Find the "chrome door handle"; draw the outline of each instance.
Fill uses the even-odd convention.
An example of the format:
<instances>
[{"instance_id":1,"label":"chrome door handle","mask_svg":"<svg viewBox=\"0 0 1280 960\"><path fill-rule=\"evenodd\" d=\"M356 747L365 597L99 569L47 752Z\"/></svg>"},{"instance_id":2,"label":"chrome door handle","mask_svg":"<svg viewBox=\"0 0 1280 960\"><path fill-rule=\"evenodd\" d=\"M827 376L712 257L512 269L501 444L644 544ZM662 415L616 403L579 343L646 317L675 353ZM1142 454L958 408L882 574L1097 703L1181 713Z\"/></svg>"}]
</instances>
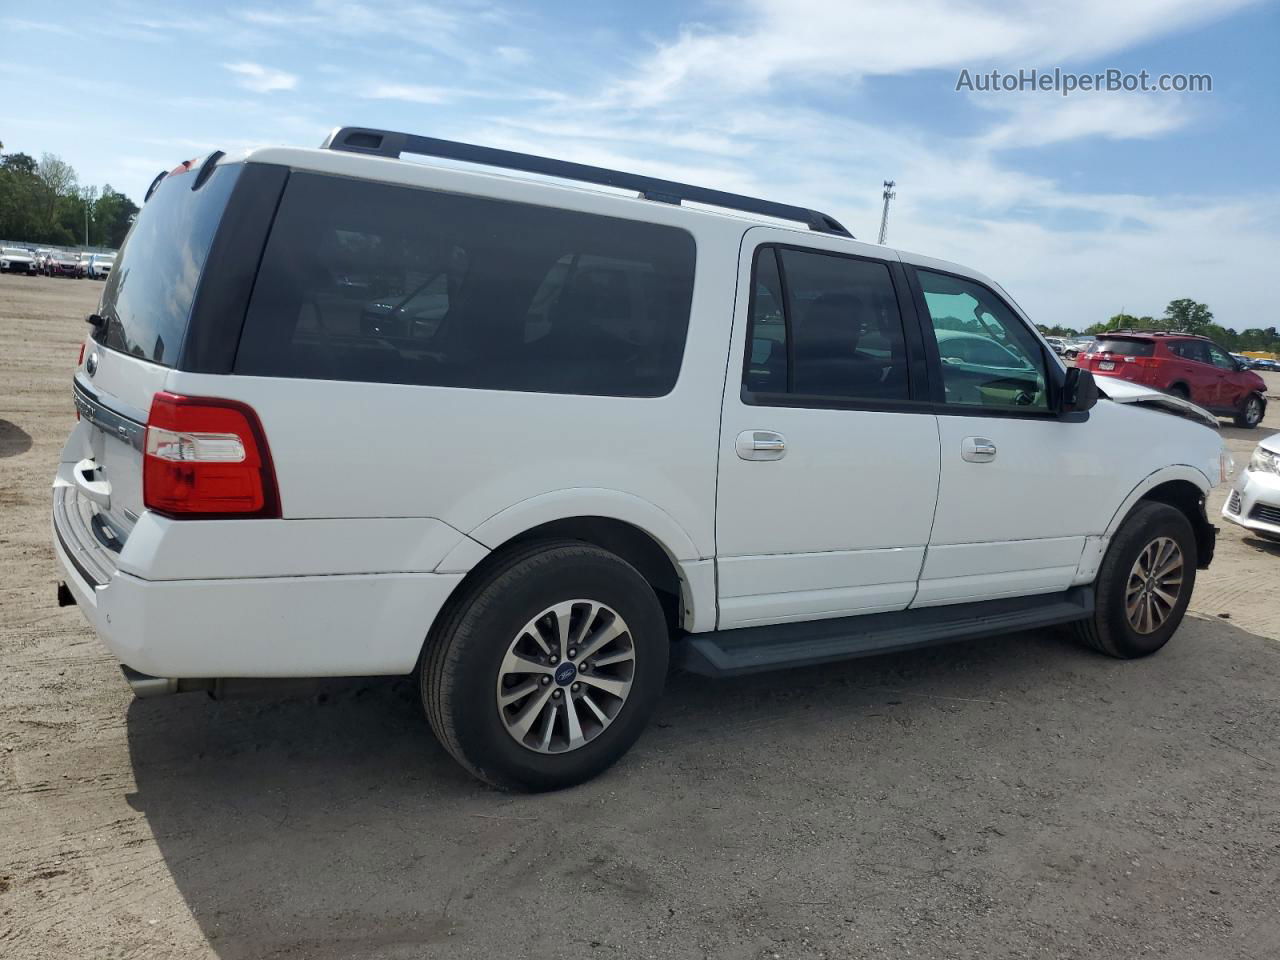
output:
<instances>
[{"instance_id":1,"label":"chrome door handle","mask_svg":"<svg viewBox=\"0 0 1280 960\"><path fill-rule=\"evenodd\" d=\"M735 446L738 457L745 460L765 461L782 459L787 449L785 439L780 433L760 430L742 431L737 437Z\"/></svg>"},{"instance_id":2,"label":"chrome door handle","mask_svg":"<svg viewBox=\"0 0 1280 960\"><path fill-rule=\"evenodd\" d=\"M989 462L996 458L997 450L996 445L991 440L981 437L966 437L962 442L962 457L965 461L978 463Z\"/></svg>"}]
</instances>

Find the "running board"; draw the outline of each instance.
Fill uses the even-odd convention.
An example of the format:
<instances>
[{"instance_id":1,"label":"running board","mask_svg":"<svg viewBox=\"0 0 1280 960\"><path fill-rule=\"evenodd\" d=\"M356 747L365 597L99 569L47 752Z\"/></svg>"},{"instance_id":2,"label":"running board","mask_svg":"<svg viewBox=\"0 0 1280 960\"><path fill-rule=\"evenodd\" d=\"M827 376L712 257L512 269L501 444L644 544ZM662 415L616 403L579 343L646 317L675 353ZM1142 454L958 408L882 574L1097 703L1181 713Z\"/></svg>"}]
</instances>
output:
<instances>
[{"instance_id":1,"label":"running board","mask_svg":"<svg viewBox=\"0 0 1280 960\"><path fill-rule=\"evenodd\" d=\"M798 667L941 644L959 640L1063 624L1088 618L1094 611L1094 589L1089 585L1053 594L920 608L887 613L724 630L686 636L673 651L676 664L688 672L715 677L733 676L784 668Z\"/></svg>"}]
</instances>

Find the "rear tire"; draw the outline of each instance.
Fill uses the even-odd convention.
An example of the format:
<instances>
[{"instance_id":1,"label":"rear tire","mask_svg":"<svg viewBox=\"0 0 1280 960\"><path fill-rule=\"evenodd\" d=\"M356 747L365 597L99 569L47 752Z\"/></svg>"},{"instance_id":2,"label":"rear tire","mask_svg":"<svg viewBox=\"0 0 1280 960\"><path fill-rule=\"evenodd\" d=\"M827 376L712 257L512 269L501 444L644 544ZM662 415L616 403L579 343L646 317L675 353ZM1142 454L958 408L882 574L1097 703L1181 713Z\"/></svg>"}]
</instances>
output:
<instances>
[{"instance_id":1,"label":"rear tire","mask_svg":"<svg viewBox=\"0 0 1280 960\"><path fill-rule=\"evenodd\" d=\"M1095 582L1095 610L1091 617L1075 625L1077 636L1090 647L1115 658L1128 659L1150 655L1163 647L1180 625L1194 588L1197 561L1196 538L1184 513L1162 502L1142 501L1133 509L1112 541Z\"/></svg>"},{"instance_id":2,"label":"rear tire","mask_svg":"<svg viewBox=\"0 0 1280 960\"><path fill-rule=\"evenodd\" d=\"M419 683L424 708L436 736L454 758L477 778L502 789L540 791L569 787L598 775L624 755L643 731L661 695L667 671L670 640L665 617L653 589L630 564L603 549L578 541L554 541L518 548L492 565L446 610L429 637L420 668ZM595 645L608 632L617 639Z\"/></svg>"},{"instance_id":3,"label":"rear tire","mask_svg":"<svg viewBox=\"0 0 1280 960\"><path fill-rule=\"evenodd\" d=\"M1185 385L1179 384L1175 384L1169 388L1167 392L1172 395L1180 398L1184 400L1190 400L1190 391Z\"/></svg>"},{"instance_id":4,"label":"rear tire","mask_svg":"<svg viewBox=\"0 0 1280 960\"><path fill-rule=\"evenodd\" d=\"M1248 429L1254 429L1259 425L1263 417L1265 409L1263 399L1258 394L1250 394L1234 417L1234 422L1237 427Z\"/></svg>"}]
</instances>

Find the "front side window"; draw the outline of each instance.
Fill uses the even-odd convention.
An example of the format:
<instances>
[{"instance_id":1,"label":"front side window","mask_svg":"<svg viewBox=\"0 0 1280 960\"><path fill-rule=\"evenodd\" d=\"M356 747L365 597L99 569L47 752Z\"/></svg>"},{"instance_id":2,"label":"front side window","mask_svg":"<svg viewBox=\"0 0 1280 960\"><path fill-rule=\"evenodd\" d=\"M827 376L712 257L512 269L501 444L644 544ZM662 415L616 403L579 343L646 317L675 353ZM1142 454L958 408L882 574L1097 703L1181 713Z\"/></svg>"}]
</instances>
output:
<instances>
[{"instance_id":1,"label":"front side window","mask_svg":"<svg viewBox=\"0 0 1280 960\"><path fill-rule=\"evenodd\" d=\"M1015 314L989 289L972 281L926 270L917 272L937 343L947 404L1047 413L1049 407L1045 361L1037 340Z\"/></svg>"},{"instance_id":2,"label":"front side window","mask_svg":"<svg viewBox=\"0 0 1280 960\"><path fill-rule=\"evenodd\" d=\"M1223 369L1233 371L1237 369L1235 361L1223 350L1213 344L1206 344L1211 361L1214 366Z\"/></svg>"},{"instance_id":3,"label":"front side window","mask_svg":"<svg viewBox=\"0 0 1280 960\"><path fill-rule=\"evenodd\" d=\"M889 269L885 263L846 256L765 246L757 250L744 388L752 394L786 394L814 398L818 406L822 398L872 403L899 402L910 399L904 330Z\"/></svg>"},{"instance_id":4,"label":"front side window","mask_svg":"<svg viewBox=\"0 0 1280 960\"><path fill-rule=\"evenodd\" d=\"M693 237L674 227L497 200L297 172L291 175L264 254L235 364L237 374L378 382L579 395L654 397L671 392L680 370L690 313L695 255Z\"/></svg>"}]
</instances>

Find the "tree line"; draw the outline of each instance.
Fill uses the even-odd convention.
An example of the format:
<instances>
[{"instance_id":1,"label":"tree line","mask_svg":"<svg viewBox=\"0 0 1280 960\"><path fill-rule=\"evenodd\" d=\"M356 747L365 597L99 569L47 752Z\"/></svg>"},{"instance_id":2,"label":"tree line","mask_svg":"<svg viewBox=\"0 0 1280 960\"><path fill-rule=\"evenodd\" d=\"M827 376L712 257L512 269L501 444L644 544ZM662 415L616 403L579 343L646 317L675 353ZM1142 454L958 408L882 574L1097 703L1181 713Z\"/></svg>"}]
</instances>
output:
<instances>
[{"instance_id":1,"label":"tree line","mask_svg":"<svg viewBox=\"0 0 1280 960\"><path fill-rule=\"evenodd\" d=\"M130 199L107 184L100 188L80 184L75 168L55 155L45 152L38 161L27 153L0 153L0 239L55 246L119 247L139 209Z\"/></svg>"},{"instance_id":2,"label":"tree line","mask_svg":"<svg viewBox=\"0 0 1280 960\"><path fill-rule=\"evenodd\" d=\"M1122 312L1112 316L1109 320L1087 327L1082 334L1096 335L1123 330L1156 330L1192 334L1207 337L1231 352L1254 351L1280 353L1280 331L1273 325L1266 328L1254 327L1239 332L1214 323L1214 315L1207 305L1188 298L1180 298L1170 302L1159 320L1150 316L1135 316ZM1081 331L1061 326L1041 327L1041 331L1051 336L1079 336Z\"/></svg>"}]
</instances>

